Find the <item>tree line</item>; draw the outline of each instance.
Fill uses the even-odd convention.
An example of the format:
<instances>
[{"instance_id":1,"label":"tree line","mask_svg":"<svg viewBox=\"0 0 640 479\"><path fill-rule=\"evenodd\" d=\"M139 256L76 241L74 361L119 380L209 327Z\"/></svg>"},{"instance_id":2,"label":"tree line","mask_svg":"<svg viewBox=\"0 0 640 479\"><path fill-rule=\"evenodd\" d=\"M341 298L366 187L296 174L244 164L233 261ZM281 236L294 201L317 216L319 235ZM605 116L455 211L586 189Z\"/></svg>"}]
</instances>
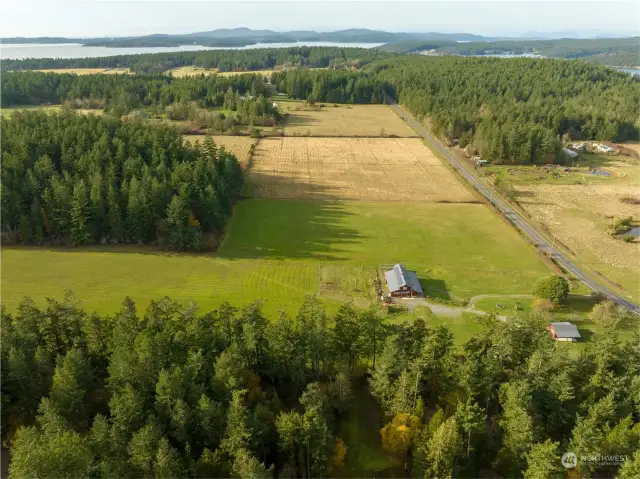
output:
<instances>
[{"instance_id":1,"label":"tree line","mask_svg":"<svg viewBox=\"0 0 640 479\"><path fill-rule=\"evenodd\" d=\"M94 115L84 116L67 113L48 115L42 112L15 112L9 120L2 118L2 232L5 240L29 244L64 244L121 243L158 244L178 250L202 248L204 238L206 247L216 245L242 186L242 173L236 157L216 147L209 137L200 147L193 147L183 141L181 134L172 127L150 125L141 121L122 122L116 119Z\"/></svg>"},{"instance_id":2,"label":"tree line","mask_svg":"<svg viewBox=\"0 0 640 479\"><path fill-rule=\"evenodd\" d=\"M472 145L480 155L496 163L543 163L562 160L560 152L561 138L619 141L640 139L640 126L637 120L637 113L640 109L640 82L628 75L608 69L579 62L543 59L512 59L408 56L374 63L363 74L375 75L378 81L392 86L398 101L419 118L428 118L435 133L451 140L459 139L460 146Z\"/></svg>"},{"instance_id":3,"label":"tree line","mask_svg":"<svg viewBox=\"0 0 640 479\"><path fill-rule=\"evenodd\" d=\"M12 72L4 74L2 85L2 106L54 104L60 103L71 109L100 109L113 116L118 117L133 112L135 116L161 118L165 116L172 120L189 120L195 122L199 128L211 128L217 131L233 131L236 125L252 125L273 126L280 117L279 112L267 98L268 94L262 76L251 74L226 77L221 76L176 78L160 75L82 75L33 72ZM217 107L233 111L232 115L207 110Z\"/></svg>"},{"instance_id":4,"label":"tree line","mask_svg":"<svg viewBox=\"0 0 640 479\"><path fill-rule=\"evenodd\" d=\"M100 74L84 75L35 72L11 72L3 74L1 107L16 105L39 105L43 103L59 104L67 100L93 100L105 103L107 110L114 110L120 114L142 106L159 105L163 107L178 102L198 101L202 107L215 107L224 105L225 96L230 89L240 95L250 94L254 96L267 94L262 77L258 75L204 76L177 78L164 75L108 75Z\"/></svg>"},{"instance_id":5,"label":"tree line","mask_svg":"<svg viewBox=\"0 0 640 479\"><path fill-rule=\"evenodd\" d=\"M19 60L3 60L1 67L2 71L27 70L61 68L128 68L135 73L162 73L172 68L187 66L192 66L211 69L216 68L223 72L234 71L248 71L270 69L277 67L348 68L361 66L375 60L387 57L390 54L374 49L327 47L292 47L288 48L272 48L237 50L208 50L192 52L164 53L125 55L116 55L108 57L64 59L56 58L34 58Z\"/></svg>"},{"instance_id":6,"label":"tree line","mask_svg":"<svg viewBox=\"0 0 640 479\"><path fill-rule=\"evenodd\" d=\"M383 103L387 92L419 118L428 117L435 133L452 141L456 139L463 148L469 145L483 157L497 163L526 164L564 161L561 148L563 140L585 139L615 141L638 140L640 135L637 113L640 109L640 81L626 74L584 63L544 59L513 59L403 56L372 62L359 71L328 69L324 70L292 69L274 73L270 81L280 91L294 98L341 103ZM242 75L230 77L204 76L176 79L161 75L142 76L106 75L75 76L13 71L3 76L2 93L3 105L38 104L44 100L72 99L105 102L105 109L117 115L146 105L162 110L178 101L184 106L195 100L200 107L208 107L240 104L227 98L230 89L234 95L270 96L263 80L259 75ZM276 110L269 112L269 103L262 99L252 105L263 114L239 115L247 124L270 125L277 120ZM224 118L206 118L203 123L225 128Z\"/></svg>"},{"instance_id":7,"label":"tree line","mask_svg":"<svg viewBox=\"0 0 640 479\"><path fill-rule=\"evenodd\" d=\"M280 92L285 93L291 98L340 103L383 103L385 86L376 76L352 71L336 70L327 70L319 71L299 69L283 71L271 74L271 82Z\"/></svg>"},{"instance_id":8,"label":"tree line","mask_svg":"<svg viewBox=\"0 0 640 479\"><path fill-rule=\"evenodd\" d=\"M340 425L356 410L355 398L372 394L382 411L378 444L411 471L412 477L477 477L483 475L543 479L565 475L560 459L565 450L578 456L577 473L582 477L636 478L640 470L640 335L622 344L613 326L595 338L574 358L549 338L547 317L525 316L505 322L489 317L479 319L481 330L460 348L454 346L450 330L417 320L409 324L389 324L384 313L374 307L362 311L347 303L329 315L316 297L308 296L294 317L283 311L277 318L265 318L258 301L239 309L227 303L212 312L199 313L195 304L181 305L166 298L152 303L141 313L128 297L114 316L87 314L70 294L61 303L49 298L43 308L26 298L13 315L2 309L2 433L11 449L11 477L312 477L344 474L350 443L340 436ZM581 459L596 456L619 457L618 464Z\"/></svg>"}]
</instances>

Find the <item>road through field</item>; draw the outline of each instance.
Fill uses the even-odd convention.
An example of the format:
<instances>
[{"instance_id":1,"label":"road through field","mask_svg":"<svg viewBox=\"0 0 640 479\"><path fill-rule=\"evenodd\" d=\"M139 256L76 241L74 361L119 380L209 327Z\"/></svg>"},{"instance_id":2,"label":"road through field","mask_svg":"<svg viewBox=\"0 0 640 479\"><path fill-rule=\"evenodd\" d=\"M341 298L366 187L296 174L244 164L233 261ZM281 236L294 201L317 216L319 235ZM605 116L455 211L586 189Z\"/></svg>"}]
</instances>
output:
<instances>
[{"instance_id":1,"label":"road through field","mask_svg":"<svg viewBox=\"0 0 640 479\"><path fill-rule=\"evenodd\" d=\"M603 285L597 282L559 250L541 233L537 230L507 203L495 194L472 172L467 169L450 152L407 112L395 103L391 98L387 97L390 105L406 122L434 148L443 155L465 180L479 192L495 207L521 232L527 237L543 252L547 254L563 269L581 281L592 290L601 294L608 299L619 305L623 306L636 315L640 315L640 306L619 295Z\"/></svg>"}]
</instances>

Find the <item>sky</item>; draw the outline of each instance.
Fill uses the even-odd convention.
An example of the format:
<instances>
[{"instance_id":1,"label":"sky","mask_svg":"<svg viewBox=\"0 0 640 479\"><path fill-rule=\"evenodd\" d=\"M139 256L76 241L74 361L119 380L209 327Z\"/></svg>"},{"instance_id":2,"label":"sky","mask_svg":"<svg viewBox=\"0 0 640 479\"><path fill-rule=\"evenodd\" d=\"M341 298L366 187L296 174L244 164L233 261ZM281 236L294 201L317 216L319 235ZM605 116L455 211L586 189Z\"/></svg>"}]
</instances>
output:
<instances>
[{"instance_id":1,"label":"sky","mask_svg":"<svg viewBox=\"0 0 640 479\"><path fill-rule=\"evenodd\" d=\"M0 37L22 36L26 37L47 36L79 37L134 36L156 33L189 33L224 28L245 27L280 31L293 30L307 30L330 31L351 28L367 28L391 31L426 32L461 32L488 35L503 35L516 36L535 33L567 33L571 36L593 36L604 35L634 36L640 34L640 0L570 1L547 0L543 1L512 0L492 1L469 0L413 1L380 1L344 0L337 2L316 0L278 1L236 1L114 0L0 0Z\"/></svg>"}]
</instances>

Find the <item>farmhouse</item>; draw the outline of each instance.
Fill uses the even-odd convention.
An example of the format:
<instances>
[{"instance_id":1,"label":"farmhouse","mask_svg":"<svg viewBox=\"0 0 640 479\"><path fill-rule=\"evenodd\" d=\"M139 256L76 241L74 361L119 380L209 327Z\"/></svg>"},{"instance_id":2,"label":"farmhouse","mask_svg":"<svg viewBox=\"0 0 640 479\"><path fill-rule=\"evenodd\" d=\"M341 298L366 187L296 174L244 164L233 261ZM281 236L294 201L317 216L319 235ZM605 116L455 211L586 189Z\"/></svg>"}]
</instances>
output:
<instances>
[{"instance_id":1,"label":"farmhouse","mask_svg":"<svg viewBox=\"0 0 640 479\"><path fill-rule=\"evenodd\" d=\"M400 264L396 264L392 269L385 272L385 277L390 296L395 297L420 297L425 296L423 292L415 271L409 271Z\"/></svg>"},{"instance_id":2,"label":"farmhouse","mask_svg":"<svg viewBox=\"0 0 640 479\"><path fill-rule=\"evenodd\" d=\"M550 332L552 337L557 341L570 342L574 342L581 338L581 336L576 326L571 323L567 322L552 322L548 328Z\"/></svg>"}]
</instances>

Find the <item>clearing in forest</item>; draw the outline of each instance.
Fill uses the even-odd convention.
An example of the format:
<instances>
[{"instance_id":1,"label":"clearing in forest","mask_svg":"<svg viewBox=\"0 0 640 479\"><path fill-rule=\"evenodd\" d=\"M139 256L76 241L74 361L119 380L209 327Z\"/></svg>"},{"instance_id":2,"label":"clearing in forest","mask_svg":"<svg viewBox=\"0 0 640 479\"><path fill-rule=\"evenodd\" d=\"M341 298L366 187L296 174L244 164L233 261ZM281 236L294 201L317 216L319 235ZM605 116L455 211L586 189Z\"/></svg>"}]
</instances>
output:
<instances>
[{"instance_id":1,"label":"clearing in forest","mask_svg":"<svg viewBox=\"0 0 640 479\"><path fill-rule=\"evenodd\" d=\"M387 136L408 137L417 137L416 133L398 116L387 105L360 105L317 103L312 105L302 101L279 101L275 99L283 113L288 113L284 122L286 136L364 137L383 137Z\"/></svg>"},{"instance_id":2,"label":"clearing in forest","mask_svg":"<svg viewBox=\"0 0 640 479\"><path fill-rule=\"evenodd\" d=\"M247 167L251 154L251 146L256 144L257 140L247 136L225 136L213 135L211 137L217 146L226 148L225 150L235 155L242 167ZM185 135L184 137L187 142L194 144L197 142L203 143L206 137L205 135Z\"/></svg>"},{"instance_id":3,"label":"clearing in forest","mask_svg":"<svg viewBox=\"0 0 640 479\"><path fill-rule=\"evenodd\" d=\"M80 75L99 74L123 74L130 73L130 69L126 68L63 68L61 69L41 69L36 71L47 73L67 73Z\"/></svg>"},{"instance_id":4,"label":"clearing in forest","mask_svg":"<svg viewBox=\"0 0 640 479\"><path fill-rule=\"evenodd\" d=\"M288 199L349 199L381 201L475 202L474 194L418 139L370 138L268 138L262 140L256 149L248 179L247 193L254 197Z\"/></svg>"},{"instance_id":5,"label":"clearing in forest","mask_svg":"<svg viewBox=\"0 0 640 479\"><path fill-rule=\"evenodd\" d=\"M201 75L210 75L231 76L245 74L258 74L268 78L276 70L265 70L245 71L225 72L221 72L216 68L211 69L202 67L185 66L168 69L166 73L178 78Z\"/></svg>"}]
</instances>

